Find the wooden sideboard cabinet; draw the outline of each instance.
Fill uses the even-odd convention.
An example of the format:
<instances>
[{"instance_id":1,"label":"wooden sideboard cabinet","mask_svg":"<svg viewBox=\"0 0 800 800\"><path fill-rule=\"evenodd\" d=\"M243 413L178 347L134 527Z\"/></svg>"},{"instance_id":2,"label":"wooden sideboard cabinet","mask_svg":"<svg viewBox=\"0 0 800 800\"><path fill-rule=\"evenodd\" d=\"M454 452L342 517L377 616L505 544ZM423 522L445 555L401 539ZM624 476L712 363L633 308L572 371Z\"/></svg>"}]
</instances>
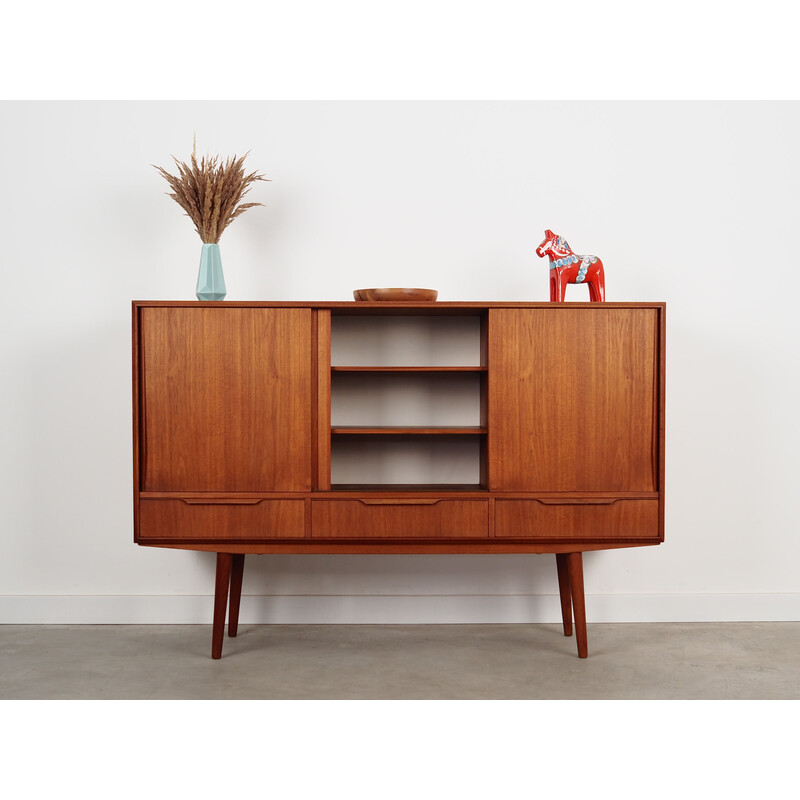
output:
<instances>
[{"instance_id":1,"label":"wooden sideboard cabinet","mask_svg":"<svg viewBox=\"0 0 800 800\"><path fill-rule=\"evenodd\" d=\"M665 303L163 302L133 302L134 541L140 545L210 551L218 554L211 657L220 658L227 614L229 636L236 636L245 555L273 553L555 553L565 635L571 635L574 618L578 656L587 657L582 558L583 551L660 544L664 538Z\"/></svg>"}]
</instances>

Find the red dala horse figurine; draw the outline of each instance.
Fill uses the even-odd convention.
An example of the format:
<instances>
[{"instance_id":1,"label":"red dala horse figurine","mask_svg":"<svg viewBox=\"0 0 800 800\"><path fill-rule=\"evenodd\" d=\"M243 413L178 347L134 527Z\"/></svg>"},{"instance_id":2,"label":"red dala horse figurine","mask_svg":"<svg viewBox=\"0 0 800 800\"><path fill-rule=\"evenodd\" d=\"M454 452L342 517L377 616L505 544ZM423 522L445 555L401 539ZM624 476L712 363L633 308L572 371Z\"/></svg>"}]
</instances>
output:
<instances>
[{"instance_id":1,"label":"red dala horse figurine","mask_svg":"<svg viewBox=\"0 0 800 800\"><path fill-rule=\"evenodd\" d=\"M589 287L590 302L605 302L605 281L602 261L594 255L578 255L574 253L565 239L549 230L545 230L545 240L535 250L539 257L549 256L550 264L550 302L564 302L567 284L587 283Z\"/></svg>"}]
</instances>

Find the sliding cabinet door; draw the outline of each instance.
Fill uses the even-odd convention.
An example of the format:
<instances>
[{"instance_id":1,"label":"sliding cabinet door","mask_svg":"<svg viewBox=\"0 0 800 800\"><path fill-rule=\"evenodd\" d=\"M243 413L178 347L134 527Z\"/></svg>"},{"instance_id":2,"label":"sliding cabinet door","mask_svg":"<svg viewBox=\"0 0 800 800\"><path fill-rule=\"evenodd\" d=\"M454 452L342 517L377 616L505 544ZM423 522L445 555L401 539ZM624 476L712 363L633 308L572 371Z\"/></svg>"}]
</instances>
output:
<instances>
[{"instance_id":1,"label":"sliding cabinet door","mask_svg":"<svg viewBox=\"0 0 800 800\"><path fill-rule=\"evenodd\" d=\"M202 492L243 492L302 491L311 489L311 309L237 308L207 308L199 307L144 307L140 317L141 489L147 491Z\"/></svg>"},{"instance_id":2,"label":"sliding cabinet door","mask_svg":"<svg viewBox=\"0 0 800 800\"><path fill-rule=\"evenodd\" d=\"M652 492L658 490L658 387L659 321L657 308L609 308L602 304L589 304L584 308L491 309L489 323L489 487L497 491L588 492Z\"/></svg>"}]
</instances>

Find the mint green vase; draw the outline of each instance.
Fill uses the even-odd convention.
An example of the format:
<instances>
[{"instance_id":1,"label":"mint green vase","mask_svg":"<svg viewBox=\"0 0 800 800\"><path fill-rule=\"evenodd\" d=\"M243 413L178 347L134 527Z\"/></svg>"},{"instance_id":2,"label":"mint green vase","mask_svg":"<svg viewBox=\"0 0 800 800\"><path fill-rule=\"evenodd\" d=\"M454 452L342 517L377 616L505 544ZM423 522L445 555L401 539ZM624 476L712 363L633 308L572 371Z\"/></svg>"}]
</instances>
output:
<instances>
[{"instance_id":1,"label":"mint green vase","mask_svg":"<svg viewBox=\"0 0 800 800\"><path fill-rule=\"evenodd\" d=\"M206 301L222 301L226 295L226 288L222 269L219 245L214 243L203 243L196 292L197 300Z\"/></svg>"}]
</instances>

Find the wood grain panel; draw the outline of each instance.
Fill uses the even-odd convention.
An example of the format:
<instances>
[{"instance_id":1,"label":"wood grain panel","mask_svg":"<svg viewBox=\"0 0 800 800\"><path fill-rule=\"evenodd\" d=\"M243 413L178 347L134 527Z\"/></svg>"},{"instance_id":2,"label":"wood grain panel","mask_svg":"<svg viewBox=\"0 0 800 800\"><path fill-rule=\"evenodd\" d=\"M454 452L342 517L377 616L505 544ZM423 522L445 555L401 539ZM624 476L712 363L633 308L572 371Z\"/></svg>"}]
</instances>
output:
<instances>
[{"instance_id":1,"label":"wood grain panel","mask_svg":"<svg viewBox=\"0 0 800 800\"><path fill-rule=\"evenodd\" d=\"M550 308L532 309L491 309L489 328L489 464L490 488L497 491L653 491L657 489L658 443L658 309L638 308Z\"/></svg>"},{"instance_id":2,"label":"wood grain panel","mask_svg":"<svg viewBox=\"0 0 800 800\"><path fill-rule=\"evenodd\" d=\"M370 539L352 540L329 538L275 541L267 543L209 543L152 541L140 542L141 546L158 547L166 549L253 554L488 554L547 554L622 549L661 544L656 540L612 540L596 542L537 540L530 537L526 539L510 539L494 540L479 538L466 540L444 539L423 539L400 541L389 539Z\"/></svg>"},{"instance_id":3,"label":"wood grain panel","mask_svg":"<svg viewBox=\"0 0 800 800\"><path fill-rule=\"evenodd\" d=\"M141 338L143 473L142 489L149 491L302 491L311 489L311 421L312 397L310 309L238 308L194 308L142 308L141 313Z\"/></svg>"},{"instance_id":4,"label":"wood grain panel","mask_svg":"<svg viewBox=\"0 0 800 800\"><path fill-rule=\"evenodd\" d=\"M473 500L397 499L384 498L371 500L312 500L312 537L319 538L451 538L488 537L488 500Z\"/></svg>"},{"instance_id":5,"label":"wood grain panel","mask_svg":"<svg viewBox=\"0 0 800 800\"><path fill-rule=\"evenodd\" d=\"M653 539L659 537L659 504L657 499L645 500L622 499L618 500L572 503L565 501L555 503L537 500L517 500L495 499L495 536L500 538L533 537L542 539L607 541L617 539Z\"/></svg>"},{"instance_id":6,"label":"wood grain panel","mask_svg":"<svg viewBox=\"0 0 800 800\"><path fill-rule=\"evenodd\" d=\"M139 540L144 541L163 539L198 539L239 540L285 538L302 538L305 534L305 503L304 499L258 500L226 502L210 500L189 502L177 499L141 499L140 503L139 524Z\"/></svg>"},{"instance_id":7,"label":"wood grain panel","mask_svg":"<svg viewBox=\"0 0 800 800\"><path fill-rule=\"evenodd\" d=\"M331 370L330 366L331 338L331 316L329 310L315 311L316 321L315 331L316 345L315 351L316 395L317 399L316 408L315 438L316 442L315 477L316 489L326 490L330 489L331 475Z\"/></svg>"}]
</instances>

